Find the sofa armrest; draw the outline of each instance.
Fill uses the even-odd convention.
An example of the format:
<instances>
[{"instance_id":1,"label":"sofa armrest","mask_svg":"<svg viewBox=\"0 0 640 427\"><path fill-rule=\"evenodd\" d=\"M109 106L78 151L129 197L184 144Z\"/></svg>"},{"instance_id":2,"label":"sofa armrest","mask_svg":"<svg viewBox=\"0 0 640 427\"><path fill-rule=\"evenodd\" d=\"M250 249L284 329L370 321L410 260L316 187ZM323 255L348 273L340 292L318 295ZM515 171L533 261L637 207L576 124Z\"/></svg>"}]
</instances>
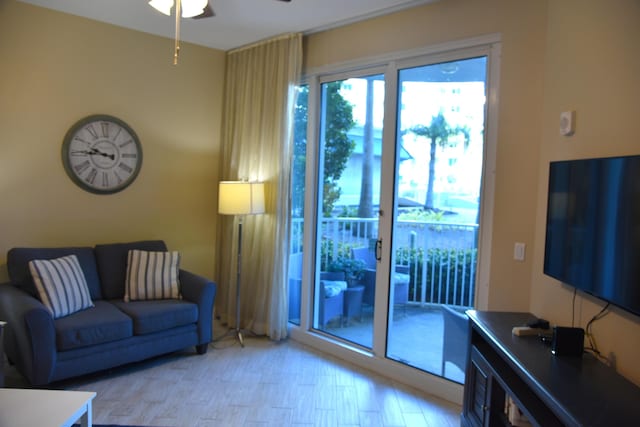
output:
<instances>
[{"instance_id":1,"label":"sofa armrest","mask_svg":"<svg viewBox=\"0 0 640 427\"><path fill-rule=\"evenodd\" d=\"M7 356L27 378L32 385L40 385L49 383L56 361L56 347L55 330L52 315L40 301L23 291L9 284L1 284L0 289L0 319L6 321L4 343Z\"/></svg>"},{"instance_id":2,"label":"sofa armrest","mask_svg":"<svg viewBox=\"0 0 640 427\"><path fill-rule=\"evenodd\" d=\"M184 270L180 270L179 277L182 295L185 300L195 303L198 307L198 328L199 344L209 344L212 340L213 334L212 330L213 324L213 308L216 292L216 284L212 281L206 278Z\"/></svg>"}]
</instances>

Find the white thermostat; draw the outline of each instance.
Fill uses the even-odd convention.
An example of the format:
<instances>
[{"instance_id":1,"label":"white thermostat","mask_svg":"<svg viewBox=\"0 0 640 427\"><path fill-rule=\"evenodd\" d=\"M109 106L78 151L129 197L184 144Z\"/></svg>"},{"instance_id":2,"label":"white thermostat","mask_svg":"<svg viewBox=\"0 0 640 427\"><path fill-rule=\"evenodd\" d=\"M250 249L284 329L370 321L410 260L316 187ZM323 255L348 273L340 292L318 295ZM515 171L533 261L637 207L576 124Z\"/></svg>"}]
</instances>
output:
<instances>
[{"instance_id":1,"label":"white thermostat","mask_svg":"<svg viewBox=\"0 0 640 427\"><path fill-rule=\"evenodd\" d=\"M565 111L560 114L560 134L564 136L570 136L574 134L575 130L575 111Z\"/></svg>"}]
</instances>

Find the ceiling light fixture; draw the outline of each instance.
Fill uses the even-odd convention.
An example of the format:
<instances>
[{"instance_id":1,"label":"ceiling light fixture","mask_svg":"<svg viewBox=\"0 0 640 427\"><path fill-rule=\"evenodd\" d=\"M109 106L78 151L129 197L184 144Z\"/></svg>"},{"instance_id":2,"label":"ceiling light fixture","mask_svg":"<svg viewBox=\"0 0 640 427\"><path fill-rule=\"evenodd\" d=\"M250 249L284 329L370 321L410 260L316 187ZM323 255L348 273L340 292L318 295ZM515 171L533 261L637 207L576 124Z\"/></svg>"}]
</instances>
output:
<instances>
[{"instance_id":1,"label":"ceiling light fixture","mask_svg":"<svg viewBox=\"0 0 640 427\"><path fill-rule=\"evenodd\" d=\"M180 47L179 43L180 39L180 17L188 18L197 16L203 14L209 0L176 0L175 3L175 43L173 64L177 66ZM160 12L170 17L174 4L174 0L151 0L147 3Z\"/></svg>"}]
</instances>

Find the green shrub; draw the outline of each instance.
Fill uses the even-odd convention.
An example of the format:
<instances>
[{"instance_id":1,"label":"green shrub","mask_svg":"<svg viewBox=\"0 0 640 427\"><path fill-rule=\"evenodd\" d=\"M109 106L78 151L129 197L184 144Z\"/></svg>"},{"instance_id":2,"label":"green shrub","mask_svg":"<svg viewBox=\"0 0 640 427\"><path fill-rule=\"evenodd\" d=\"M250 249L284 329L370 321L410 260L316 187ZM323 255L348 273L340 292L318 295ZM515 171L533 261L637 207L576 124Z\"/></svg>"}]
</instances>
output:
<instances>
[{"instance_id":1,"label":"green shrub","mask_svg":"<svg viewBox=\"0 0 640 427\"><path fill-rule=\"evenodd\" d=\"M401 221L409 221L407 220L430 222L438 222L444 220L444 211L435 211L431 209L417 208L414 208L406 210L398 215L398 220Z\"/></svg>"},{"instance_id":2,"label":"green shrub","mask_svg":"<svg viewBox=\"0 0 640 427\"><path fill-rule=\"evenodd\" d=\"M352 259L351 254L351 249L356 245L348 243L338 242L334 252L334 241L330 239L322 239L320 247L320 271L335 271L336 265L345 263Z\"/></svg>"}]
</instances>

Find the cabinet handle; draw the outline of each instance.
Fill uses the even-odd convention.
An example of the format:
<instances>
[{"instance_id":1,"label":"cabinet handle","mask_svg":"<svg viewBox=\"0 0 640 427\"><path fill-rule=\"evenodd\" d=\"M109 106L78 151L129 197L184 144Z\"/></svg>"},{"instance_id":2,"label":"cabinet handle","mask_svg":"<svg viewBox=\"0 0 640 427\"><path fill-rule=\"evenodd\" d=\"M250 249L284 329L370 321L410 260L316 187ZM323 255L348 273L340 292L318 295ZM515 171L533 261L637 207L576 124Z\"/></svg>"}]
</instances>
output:
<instances>
[{"instance_id":1,"label":"cabinet handle","mask_svg":"<svg viewBox=\"0 0 640 427\"><path fill-rule=\"evenodd\" d=\"M487 405L483 405L482 407L482 411L484 411L485 412L489 410L489 407Z\"/></svg>"}]
</instances>

